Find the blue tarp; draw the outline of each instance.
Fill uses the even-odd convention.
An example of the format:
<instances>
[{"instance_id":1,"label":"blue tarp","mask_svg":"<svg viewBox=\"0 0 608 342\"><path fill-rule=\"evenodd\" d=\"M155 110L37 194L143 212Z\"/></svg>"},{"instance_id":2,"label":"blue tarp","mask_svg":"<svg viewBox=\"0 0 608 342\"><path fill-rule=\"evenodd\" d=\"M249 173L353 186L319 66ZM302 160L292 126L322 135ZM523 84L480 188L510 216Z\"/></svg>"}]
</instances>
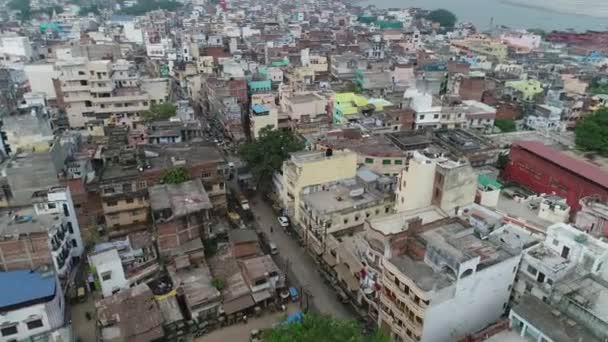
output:
<instances>
[{"instance_id":1,"label":"blue tarp","mask_svg":"<svg viewBox=\"0 0 608 342\"><path fill-rule=\"evenodd\" d=\"M290 296L293 297L297 297L298 295L298 290L294 287L290 287L289 290Z\"/></svg>"},{"instance_id":2,"label":"blue tarp","mask_svg":"<svg viewBox=\"0 0 608 342\"><path fill-rule=\"evenodd\" d=\"M303 314L301 311L298 311L289 316L288 317L283 324L290 324L294 322L300 323L302 322Z\"/></svg>"}]
</instances>

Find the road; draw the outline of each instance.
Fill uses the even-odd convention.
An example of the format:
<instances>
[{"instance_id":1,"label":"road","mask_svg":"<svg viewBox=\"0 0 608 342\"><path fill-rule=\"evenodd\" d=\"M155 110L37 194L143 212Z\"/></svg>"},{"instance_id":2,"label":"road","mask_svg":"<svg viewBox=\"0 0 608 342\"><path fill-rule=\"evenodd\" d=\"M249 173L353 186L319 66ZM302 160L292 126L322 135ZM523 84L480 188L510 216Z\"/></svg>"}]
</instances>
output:
<instances>
[{"instance_id":1,"label":"road","mask_svg":"<svg viewBox=\"0 0 608 342\"><path fill-rule=\"evenodd\" d=\"M289 265L293 271L299 284L311 294L314 305L321 313L329 314L335 317L347 319L355 319L355 316L345 305L338 301L336 293L333 289L324 282L318 271L319 266L315 263L313 259L302 247L298 245L297 241L283 232L279 227L276 215L271 206L258 195L256 198L250 200L250 205L255 216L260 230L266 233L270 240L274 242L277 246L281 257L289 259ZM269 232L271 224L274 227L273 232Z\"/></svg>"}]
</instances>

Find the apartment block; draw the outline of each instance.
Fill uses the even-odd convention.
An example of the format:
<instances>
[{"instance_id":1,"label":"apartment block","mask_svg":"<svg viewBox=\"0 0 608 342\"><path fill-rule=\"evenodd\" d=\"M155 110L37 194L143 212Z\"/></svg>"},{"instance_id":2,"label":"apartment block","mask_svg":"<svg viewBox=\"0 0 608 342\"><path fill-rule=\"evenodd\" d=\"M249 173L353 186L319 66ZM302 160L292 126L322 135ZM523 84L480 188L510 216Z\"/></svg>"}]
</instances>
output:
<instances>
[{"instance_id":1,"label":"apartment block","mask_svg":"<svg viewBox=\"0 0 608 342\"><path fill-rule=\"evenodd\" d=\"M304 187L316 184L320 184L341 179L356 177L357 163L357 154L347 150L343 151L334 151L329 150L324 152L312 152L306 151L293 153L289 159L283 163L282 170L282 175L278 173L274 175L274 184L283 207L294 222L300 224L299 220L301 216L300 211L301 192Z\"/></svg>"},{"instance_id":2,"label":"apartment block","mask_svg":"<svg viewBox=\"0 0 608 342\"><path fill-rule=\"evenodd\" d=\"M89 61L84 58L73 58L75 59L57 61L55 67L59 74L58 96L63 104L71 127L76 128L84 128L88 123L97 122L133 126L139 122L139 113L149 109L152 103L166 98L169 88L165 88L167 93L160 96L152 96L142 89L142 81L134 63L123 60L114 61L104 60Z\"/></svg>"},{"instance_id":3,"label":"apartment block","mask_svg":"<svg viewBox=\"0 0 608 342\"><path fill-rule=\"evenodd\" d=\"M496 234L483 237L468 223L457 218L450 218L423 225L419 222L409 224L407 236L401 245L400 251L383 262L382 289L380 303L379 328L400 341L450 341L481 329L499 319L505 312L521 255L520 236L513 234Z\"/></svg>"}]
</instances>

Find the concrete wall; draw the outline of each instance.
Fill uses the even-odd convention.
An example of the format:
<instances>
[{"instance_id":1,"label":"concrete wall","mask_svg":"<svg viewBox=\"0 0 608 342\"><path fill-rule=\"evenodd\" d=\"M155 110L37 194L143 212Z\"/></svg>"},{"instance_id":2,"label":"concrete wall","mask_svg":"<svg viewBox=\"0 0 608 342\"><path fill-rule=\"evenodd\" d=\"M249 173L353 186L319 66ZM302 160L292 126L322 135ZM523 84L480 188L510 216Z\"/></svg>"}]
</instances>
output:
<instances>
[{"instance_id":1,"label":"concrete wall","mask_svg":"<svg viewBox=\"0 0 608 342\"><path fill-rule=\"evenodd\" d=\"M96 275L100 284L101 284L103 297L108 297L112 295L113 291L124 289L128 287L128 282L127 282L120 257L116 249L112 249L107 251L96 254L89 257L91 265L95 267L96 271ZM108 280L103 279L104 275L110 276Z\"/></svg>"},{"instance_id":2,"label":"concrete wall","mask_svg":"<svg viewBox=\"0 0 608 342\"><path fill-rule=\"evenodd\" d=\"M420 155L416 155L410 160L408 170L403 170L400 175L398 180L399 184L396 191L396 201L395 208L397 212L401 212L425 207L431 204L433 192L433 184L435 177L436 164L431 160Z\"/></svg>"},{"instance_id":3,"label":"concrete wall","mask_svg":"<svg viewBox=\"0 0 608 342\"><path fill-rule=\"evenodd\" d=\"M434 297L425 313L422 340L423 342L452 341L465 335L479 330L499 319L505 310L506 304L509 300L510 290L514 280L520 256L510 258L492 266L476 272L469 276L458 280L457 288L453 298L437 303Z\"/></svg>"},{"instance_id":4,"label":"concrete wall","mask_svg":"<svg viewBox=\"0 0 608 342\"><path fill-rule=\"evenodd\" d=\"M29 83L30 88L32 92L43 92L49 100L54 100L57 96L52 79L58 77L59 73L54 70L54 65L49 63L43 64L26 64L24 67L24 71Z\"/></svg>"}]
</instances>

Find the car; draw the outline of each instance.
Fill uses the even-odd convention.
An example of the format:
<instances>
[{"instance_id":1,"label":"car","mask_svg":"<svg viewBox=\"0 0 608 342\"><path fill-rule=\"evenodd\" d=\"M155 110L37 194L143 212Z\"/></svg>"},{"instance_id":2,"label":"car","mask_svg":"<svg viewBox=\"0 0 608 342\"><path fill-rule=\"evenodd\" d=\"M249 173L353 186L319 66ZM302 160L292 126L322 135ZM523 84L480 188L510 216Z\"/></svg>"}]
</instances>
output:
<instances>
[{"instance_id":1,"label":"car","mask_svg":"<svg viewBox=\"0 0 608 342\"><path fill-rule=\"evenodd\" d=\"M289 226L289 219L287 217L283 216L279 216L278 219L278 221L281 227L285 227L284 228Z\"/></svg>"},{"instance_id":2,"label":"car","mask_svg":"<svg viewBox=\"0 0 608 342\"><path fill-rule=\"evenodd\" d=\"M268 246L269 246L270 253L271 255L275 255L279 253L278 249L275 243L273 242L269 242Z\"/></svg>"}]
</instances>

